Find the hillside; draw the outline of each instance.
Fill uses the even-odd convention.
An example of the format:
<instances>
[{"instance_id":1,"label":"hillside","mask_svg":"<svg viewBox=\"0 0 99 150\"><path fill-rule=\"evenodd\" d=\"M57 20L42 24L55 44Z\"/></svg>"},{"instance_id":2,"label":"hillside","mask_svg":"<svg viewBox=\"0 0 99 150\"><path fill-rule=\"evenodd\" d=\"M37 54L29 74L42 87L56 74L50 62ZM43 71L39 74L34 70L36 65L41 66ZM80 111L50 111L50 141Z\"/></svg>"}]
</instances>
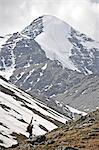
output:
<instances>
[{"instance_id":1,"label":"hillside","mask_svg":"<svg viewBox=\"0 0 99 150\"><path fill-rule=\"evenodd\" d=\"M0 77L0 146L7 147L9 147L18 143L16 137L13 133L22 134L27 137L29 137L29 134L25 131L28 129L26 129L32 117L33 117L33 122L34 128L33 133L35 136L44 134L58 127L63 124L65 124L66 121L73 119L77 116L81 115L85 115L87 113L84 113L72 108L73 107L65 106L64 109L64 114L59 113L59 112L52 109L43 103L38 99L19 89L15 86L13 85L1 76Z\"/></svg>"},{"instance_id":2,"label":"hillside","mask_svg":"<svg viewBox=\"0 0 99 150\"><path fill-rule=\"evenodd\" d=\"M79 110L88 111L86 112L90 111L89 112L93 110L98 107L99 109L99 75L89 75L91 76L86 76L83 80L76 85L72 87L67 91L61 94L57 94L57 95L53 97L53 99L59 101L59 102L63 101L64 105L67 104L75 108L78 108Z\"/></svg>"},{"instance_id":3,"label":"hillside","mask_svg":"<svg viewBox=\"0 0 99 150\"><path fill-rule=\"evenodd\" d=\"M28 141L26 138L19 135L17 136L20 142L18 146L15 148L10 148L6 150L27 150L25 149L32 150L98 150L99 148L99 109L95 110L97 111L92 112L89 114L76 120L75 122L70 122L66 125L59 127L59 128L52 131L46 134L46 139L42 142L41 143L36 141L33 145L33 141ZM22 140L23 138L23 142Z\"/></svg>"}]
</instances>

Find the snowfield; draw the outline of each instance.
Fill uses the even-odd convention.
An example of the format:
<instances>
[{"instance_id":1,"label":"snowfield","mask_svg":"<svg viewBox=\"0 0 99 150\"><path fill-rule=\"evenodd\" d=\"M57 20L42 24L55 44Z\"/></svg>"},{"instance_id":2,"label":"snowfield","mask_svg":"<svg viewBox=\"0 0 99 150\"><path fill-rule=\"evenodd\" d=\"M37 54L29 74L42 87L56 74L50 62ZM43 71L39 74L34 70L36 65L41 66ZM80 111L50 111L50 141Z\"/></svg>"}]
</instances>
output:
<instances>
[{"instance_id":1,"label":"snowfield","mask_svg":"<svg viewBox=\"0 0 99 150\"><path fill-rule=\"evenodd\" d=\"M52 60L57 60L62 63L63 66L69 69L76 70L78 70L74 65L70 59L69 58L71 55L71 51L72 45L69 41L68 38L71 31L71 27L67 24L66 23L61 21L62 20L58 20L56 17L50 16L44 16L43 19L43 23L44 29L43 27L43 32L36 37L35 40L40 44L42 48L45 52L47 57L51 59Z\"/></svg>"},{"instance_id":2,"label":"snowfield","mask_svg":"<svg viewBox=\"0 0 99 150\"><path fill-rule=\"evenodd\" d=\"M5 147L9 147L15 144L17 144L17 140L12 134L13 132L18 133L20 133L28 137L28 133L26 132L26 128L32 117L32 115L34 119L33 120L34 128L33 133L34 135L38 135L45 134L46 132L45 130L40 128L40 124L41 125L47 130L50 131L58 127L60 125L57 123L64 123L68 120L70 120L70 118L65 116L50 108L46 106L38 100L35 98L33 98L28 94L20 90L16 87L11 84L10 84L1 78L0 79L0 145ZM81 114L83 114L82 111Z\"/></svg>"}]
</instances>

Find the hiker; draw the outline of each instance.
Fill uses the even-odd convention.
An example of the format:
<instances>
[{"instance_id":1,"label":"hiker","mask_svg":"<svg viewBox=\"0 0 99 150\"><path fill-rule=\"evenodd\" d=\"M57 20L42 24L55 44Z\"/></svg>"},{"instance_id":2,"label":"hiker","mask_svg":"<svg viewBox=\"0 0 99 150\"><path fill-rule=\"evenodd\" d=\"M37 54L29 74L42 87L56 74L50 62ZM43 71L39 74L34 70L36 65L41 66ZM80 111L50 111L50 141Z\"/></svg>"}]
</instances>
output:
<instances>
[{"instance_id":1,"label":"hiker","mask_svg":"<svg viewBox=\"0 0 99 150\"><path fill-rule=\"evenodd\" d=\"M27 132L29 132L29 137L31 140L32 136L32 131L33 127L32 120L33 122L33 117L32 117L30 122L28 126L27 127Z\"/></svg>"}]
</instances>

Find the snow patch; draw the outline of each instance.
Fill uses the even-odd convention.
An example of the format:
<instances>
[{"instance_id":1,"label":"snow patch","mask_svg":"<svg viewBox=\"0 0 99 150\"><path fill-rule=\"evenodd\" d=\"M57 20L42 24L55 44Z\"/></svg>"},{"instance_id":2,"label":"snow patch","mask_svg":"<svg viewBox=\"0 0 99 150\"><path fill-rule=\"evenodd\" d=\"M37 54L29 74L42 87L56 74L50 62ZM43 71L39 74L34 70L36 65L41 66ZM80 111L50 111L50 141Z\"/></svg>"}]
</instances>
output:
<instances>
[{"instance_id":1,"label":"snow patch","mask_svg":"<svg viewBox=\"0 0 99 150\"><path fill-rule=\"evenodd\" d=\"M22 72L17 76L16 77L17 80L21 79L25 72ZM16 82L17 82L17 81L16 80Z\"/></svg>"},{"instance_id":2,"label":"snow patch","mask_svg":"<svg viewBox=\"0 0 99 150\"><path fill-rule=\"evenodd\" d=\"M8 80L9 80L13 73L15 69L15 56L13 50L15 49L17 42L18 42L23 39L21 38L23 37L16 38L18 39L13 39L13 42L9 43L11 42L7 42L7 40L13 35L9 35L4 37L5 40L4 41L6 45L6 41L8 45L10 45L11 56L11 60L12 62L11 66L7 67L5 63L5 59L4 58L2 59L3 63L3 66L5 70L1 71L0 72L1 75Z\"/></svg>"},{"instance_id":3,"label":"snow patch","mask_svg":"<svg viewBox=\"0 0 99 150\"><path fill-rule=\"evenodd\" d=\"M85 67L85 69L88 73L89 75L92 74L93 74L93 72Z\"/></svg>"},{"instance_id":4,"label":"snow patch","mask_svg":"<svg viewBox=\"0 0 99 150\"><path fill-rule=\"evenodd\" d=\"M38 83L40 80L40 78L38 78L37 81Z\"/></svg>"},{"instance_id":5,"label":"snow patch","mask_svg":"<svg viewBox=\"0 0 99 150\"><path fill-rule=\"evenodd\" d=\"M26 68L30 67L30 63L29 62L23 67Z\"/></svg>"},{"instance_id":6,"label":"snow patch","mask_svg":"<svg viewBox=\"0 0 99 150\"><path fill-rule=\"evenodd\" d=\"M68 38L69 34L71 31L71 27L67 24L64 22L63 22L55 17L51 16L44 16L43 19L43 23L44 29L43 27L43 32L40 34L35 38L36 42L38 42L38 44L40 44L42 48L45 52L47 57L51 59L52 60L57 60L62 63L64 67L74 70L75 70L79 71L78 70L74 65L70 59L71 53L72 45L69 41Z\"/></svg>"},{"instance_id":7,"label":"snow patch","mask_svg":"<svg viewBox=\"0 0 99 150\"><path fill-rule=\"evenodd\" d=\"M67 105L65 106L73 113L75 113L80 114L84 116L88 114L87 113L80 111Z\"/></svg>"},{"instance_id":8,"label":"snow patch","mask_svg":"<svg viewBox=\"0 0 99 150\"><path fill-rule=\"evenodd\" d=\"M40 72L40 77L44 75L42 74L44 73Z\"/></svg>"},{"instance_id":9,"label":"snow patch","mask_svg":"<svg viewBox=\"0 0 99 150\"><path fill-rule=\"evenodd\" d=\"M31 90L31 87L27 89L24 91L29 92Z\"/></svg>"},{"instance_id":10,"label":"snow patch","mask_svg":"<svg viewBox=\"0 0 99 150\"><path fill-rule=\"evenodd\" d=\"M23 82L24 83L28 80L34 71L34 69L30 71L29 74L28 74Z\"/></svg>"},{"instance_id":11,"label":"snow patch","mask_svg":"<svg viewBox=\"0 0 99 150\"><path fill-rule=\"evenodd\" d=\"M4 37L0 37L0 50L3 46L2 45L6 44L6 42L11 36L12 35L7 35Z\"/></svg>"},{"instance_id":12,"label":"snow patch","mask_svg":"<svg viewBox=\"0 0 99 150\"><path fill-rule=\"evenodd\" d=\"M47 62L41 69L44 71L47 67Z\"/></svg>"},{"instance_id":13,"label":"snow patch","mask_svg":"<svg viewBox=\"0 0 99 150\"><path fill-rule=\"evenodd\" d=\"M12 49L11 52L11 57L12 63L10 67L8 67L6 66L4 57L2 58L3 66L5 70L1 71L0 70L0 75L1 75L8 80L9 80L13 73L15 69L15 59L14 54Z\"/></svg>"}]
</instances>

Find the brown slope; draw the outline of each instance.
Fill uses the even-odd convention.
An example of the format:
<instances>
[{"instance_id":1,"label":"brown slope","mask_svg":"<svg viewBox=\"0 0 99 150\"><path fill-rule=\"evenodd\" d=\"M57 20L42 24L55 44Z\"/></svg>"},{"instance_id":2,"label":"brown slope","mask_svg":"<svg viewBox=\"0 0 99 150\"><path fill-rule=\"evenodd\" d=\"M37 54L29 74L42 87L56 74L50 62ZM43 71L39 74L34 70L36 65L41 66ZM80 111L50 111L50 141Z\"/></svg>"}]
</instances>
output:
<instances>
[{"instance_id":1,"label":"brown slope","mask_svg":"<svg viewBox=\"0 0 99 150\"><path fill-rule=\"evenodd\" d=\"M99 109L93 112L92 112L86 116L82 117L76 121L75 122L71 122L64 126L59 127L61 128L56 129L51 132L46 134L46 140L41 143L36 143L39 145L32 145L33 141L31 142L24 138L23 137L22 135L18 136L19 141L19 146L18 146L15 148L10 148L7 150L65 150L65 148L62 149L61 147L71 147L76 148L79 150L99 150Z\"/></svg>"}]
</instances>

